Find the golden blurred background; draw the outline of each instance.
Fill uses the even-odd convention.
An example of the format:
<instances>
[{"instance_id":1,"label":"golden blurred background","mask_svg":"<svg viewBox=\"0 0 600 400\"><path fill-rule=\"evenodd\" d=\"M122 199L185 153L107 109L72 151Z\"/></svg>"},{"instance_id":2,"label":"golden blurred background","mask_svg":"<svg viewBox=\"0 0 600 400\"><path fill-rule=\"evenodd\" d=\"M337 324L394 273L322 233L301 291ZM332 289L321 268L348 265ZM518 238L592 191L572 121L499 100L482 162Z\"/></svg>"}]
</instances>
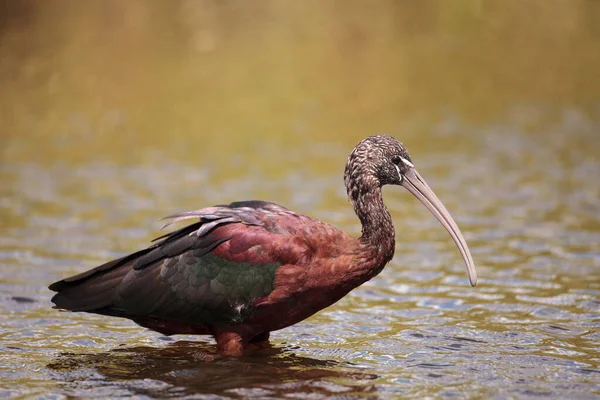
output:
<instances>
[{"instance_id":1,"label":"golden blurred background","mask_svg":"<svg viewBox=\"0 0 600 400\"><path fill-rule=\"evenodd\" d=\"M136 164L151 157L157 149L166 157L190 159L240 153L259 147L279 152L313 141L342 143L348 148L368 134L386 132L399 135L414 147L451 146L469 139L457 131L452 139L438 144L417 140L435 124L444 122L450 115L466 124L489 124L499 119L516 118L524 131L539 132L535 125L559 115L552 111L575 107L597 120L600 95L600 2L581 0L524 0L328 1L282 1L200 0L144 1L1 0L0 5L0 129L2 162L31 159L51 163L60 160L78 162L96 158Z\"/></svg>"}]
</instances>

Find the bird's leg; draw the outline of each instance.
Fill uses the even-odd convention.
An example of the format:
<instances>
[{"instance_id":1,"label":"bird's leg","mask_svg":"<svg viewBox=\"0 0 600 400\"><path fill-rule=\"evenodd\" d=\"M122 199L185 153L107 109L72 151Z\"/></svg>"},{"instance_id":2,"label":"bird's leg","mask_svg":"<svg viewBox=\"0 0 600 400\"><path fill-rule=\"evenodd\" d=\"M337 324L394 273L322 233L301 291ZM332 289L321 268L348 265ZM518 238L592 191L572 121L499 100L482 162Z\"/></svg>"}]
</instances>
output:
<instances>
[{"instance_id":1,"label":"bird's leg","mask_svg":"<svg viewBox=\"0 0 600 400\"><path fill-rule=\"evenodd\" d=\"M266 331L268 332L263 332L253 337L249 342L249 343L253 343L266 342L269 340L270 332Z\"/></svg>"},{"instance_id":2,"label":"bird's leg","mask_svg":"<svg viewBox=\"0 0 600 400\"><path fill-rule=\"evenodd\" d=\"M241 335L237 333L233 332L221 332L214 335L217 345L219 351L224 354L238 356L242 354L243 352L245 342Z\"/></svg>"}]
</instances>

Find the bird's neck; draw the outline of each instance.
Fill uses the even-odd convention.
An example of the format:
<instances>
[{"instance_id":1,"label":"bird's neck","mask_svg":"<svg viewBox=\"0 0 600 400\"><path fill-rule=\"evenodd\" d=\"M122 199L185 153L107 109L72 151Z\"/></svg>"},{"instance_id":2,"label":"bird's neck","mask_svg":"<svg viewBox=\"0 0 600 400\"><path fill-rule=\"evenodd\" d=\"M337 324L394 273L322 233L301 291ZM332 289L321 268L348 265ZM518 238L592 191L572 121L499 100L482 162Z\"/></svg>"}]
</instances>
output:
<instances>
[{"instance_id":1,"label":"bird's neck","mask_svg":"<svg viewBox=\"0 0 600 400\"><path fill-rule=\"evenodd\" d=\"M383 201L381 186L374 183L371 187L358 191L358 195L351 199L354 209L362 224L362 234L359 239L361 251L364 255L365 262L369 268L374 269L377 273L393 258L395 247L395 230L391 216Z\"/></svg>"}]
</instances>

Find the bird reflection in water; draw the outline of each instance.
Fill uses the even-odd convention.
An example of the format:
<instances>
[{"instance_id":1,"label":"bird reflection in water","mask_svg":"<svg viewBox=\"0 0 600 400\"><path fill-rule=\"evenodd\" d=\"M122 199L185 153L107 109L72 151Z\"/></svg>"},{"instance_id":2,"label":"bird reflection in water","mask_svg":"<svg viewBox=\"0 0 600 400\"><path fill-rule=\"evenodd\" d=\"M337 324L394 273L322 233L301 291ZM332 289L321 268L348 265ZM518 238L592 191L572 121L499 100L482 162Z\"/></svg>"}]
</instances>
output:
<instances>
[{"instance_id":1,"label":"bird reflection in water","mask_svg":"<svg viewBox=\"0 0 600 400\"><path fill-rule=\"evenodd\" d=\"M119 348L107 352L92 354L61 353L48 367L62 375L59 379L76 396L95 397L110 389L111 397L117 394L126 396L139 395L161 398L203 394L227 396L282 398L292 393L296 395L309 394L314 398L320 395L324 398L338 393L373 395L376 389L373 383L377 375L363 372L350 364L299 356L293 353L293 348L283 348L264 343L241 356L234 357L215 352L215 347L205 342L179 341L163 347L140 346Z\"/></svg>"}]
</instances>

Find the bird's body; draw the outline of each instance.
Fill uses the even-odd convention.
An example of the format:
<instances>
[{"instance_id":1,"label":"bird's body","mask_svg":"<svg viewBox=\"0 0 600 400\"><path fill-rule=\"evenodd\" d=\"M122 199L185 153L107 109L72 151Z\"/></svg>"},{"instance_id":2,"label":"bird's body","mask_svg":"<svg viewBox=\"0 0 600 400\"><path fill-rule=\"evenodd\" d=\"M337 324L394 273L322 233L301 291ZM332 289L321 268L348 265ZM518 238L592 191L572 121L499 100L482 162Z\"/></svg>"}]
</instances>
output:
<instances>
[{"instance_id":1,"label":"bird's body","mask_svg":"<svg viewBox=\"0 0 600 400\"><path fill-rule=\"evenodd\" d=\"M381 197L381 185L388 183L402 184L401 168L396 164L392 171L397 182L368 158L378 151L385 161L398 154L404 161L402 168L415 170L403 146L390 136L374 136L360 143L349 158L345 176L349 197L363 226L361 238L353 238L333 226L269 202L255 201L240 202L172 215L169 224L186 219L196 219L195 223L161 237L153 246L51 285L50 289L58 292L52 300L58 308L129 318L141 325L164 334L209 334L214 336L221 351L238 355L250 342L267 340L270 332L290 326L335 303L350 291L378 274L393 256L395 243L394 226ZM472 283L473 277L467 260Z\"/></svg>"}]
</instances>

